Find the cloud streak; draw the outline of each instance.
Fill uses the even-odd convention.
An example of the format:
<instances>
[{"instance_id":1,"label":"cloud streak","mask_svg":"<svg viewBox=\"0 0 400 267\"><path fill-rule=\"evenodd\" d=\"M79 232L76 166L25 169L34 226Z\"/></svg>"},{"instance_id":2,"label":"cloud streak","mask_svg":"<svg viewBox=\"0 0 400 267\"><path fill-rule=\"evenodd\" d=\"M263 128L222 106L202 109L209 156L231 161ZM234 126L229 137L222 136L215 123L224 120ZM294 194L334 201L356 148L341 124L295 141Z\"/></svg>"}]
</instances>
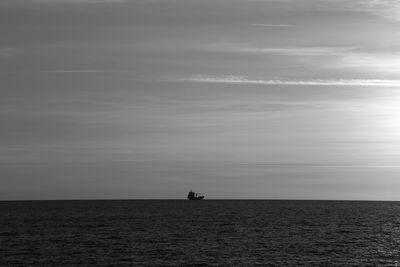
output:
<instances>
[{"instance_id":1,"label":"cloud streak","mask_svg":"<svg viewBox=\"0 0 400 267\"><path fill-rule=\"evenodd\" d=\"M288 24L270 24L254 23L256 24L251 24L251 26L260 27L297 27L299 26Z\"/></svg>"},{"instance_id":2,"label":"cloud streak","mask_svg":"<svg viewBox=\"0 0 400 267\"><path fill-rule=\"evenodd\" d=\"M131 73L135 71L127 70L101 70L91 69L83 70L85 69L81 69L79 70L40 70L34 71L36 70L19 71L1 72L0 73L11 74L59 74L78 73Z\"/></svg>"},{"instance_id":3,"label":"cloud streak","mask_svg":"<svg viewBox=\"0 0 400 267\"><path fill-rule=\"evenodd\" d=\"M237 84L260 85L294 85L300 86L304 85L325 86L373 86L396 87L400 87L400 80L390 80L368 79L335 79L327 80L321 79L299 80L277 79L270 79L266 80L262 79L251 79L241 76L216 76L200 75L196 75L177 79L173 81L182 82L211 83L220 84Z\"/></svg>"},{"instance_id":4,"label":"cloud streak","mask_svg":"<svg viewBox=\"0 0 400 267\"><path fill-rule=\"evenodd\" d=\"M400 21L400 2L397 0L370 0L363 4L366 5L366 9L370 12L376 15L386 18L398 21Z\"/></svg>"},{"instance_id":5,"label":"cloud streak","mask_svg":"<svg viewBox=\"0 0 400 267\"><path fill-rule=\"evenodd\" d=\"M37 3L52 4L56 4L60 3L65 4L87 4L106 3L120 3L127 2L127 0L36 0ZM30 0L29 2L31 2Z\"/></svg>"},{"instance_id":6,"label":"cloud streak","mask_svg":"<svg viewBox=\"0 0 400 267\"><path fill-rule=\"evenodd\" d=\"M237 50L238 52L251 53L269 54L273 55L296 56L324 56L341 55L354 48L352 47L291 47L269 48L243 47L238 47Z\"/></svg>"},{"instance_id":7,"label":"cloud streak","mask_svg":"<svg viewBox=\"0 0 400 267\"><path fill-rule=\"evenodd\" d=\"M400 21L400 2L397 0L367 0L351 1L343 0L339 2L332 2L336 5L340 5L340 9L362 12L370 13L376 16L391 20Z\"/></svg>"},{"instance_id":8,"label":"cloud streak","mask_svg":"<svg viewBox=\"0 0 400 267\"><path fill-rule=\"evenodd\" d=\"M308 47L302 46L284 47L286 46L278 47L260 47L243 44L219 43L215 43L217 44L212 44L202 47L206 50L212 52L221 52L251 54L263 54L283 56L327 56L344 55L349 52L356 49L356 47L338 46L339 47L331 46L312 46Z\"/></svg>"},{"instance_id":9,"label":"cloud streak","mask_svg":"<svg viewBox=\"0 0 400 267\"><path fill-rule=\"evenodd\" d=\"M388 73L386 74L400 73L400 53L351 53L345 54L335 62L330 62L330 67L334 67L342 69L349 68L362 69L366 71L378 73Z\"/></svg>"}]
</instances>

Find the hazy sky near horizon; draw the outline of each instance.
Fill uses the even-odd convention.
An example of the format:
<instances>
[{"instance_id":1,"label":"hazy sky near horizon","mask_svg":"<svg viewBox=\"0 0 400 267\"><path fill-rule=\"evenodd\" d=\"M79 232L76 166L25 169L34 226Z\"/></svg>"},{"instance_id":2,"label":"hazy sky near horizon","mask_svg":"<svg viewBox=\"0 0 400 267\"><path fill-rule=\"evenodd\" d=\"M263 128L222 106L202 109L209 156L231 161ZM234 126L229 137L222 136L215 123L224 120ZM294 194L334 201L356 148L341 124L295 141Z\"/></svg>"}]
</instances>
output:
<instances>
[{"instance_id":1,"label":"hazy sky near horizon","mask_svg":"<svg viewBox=\"0 0 400 267\"><path fill-rule=\"evenodd\" d=\"M1 0L0 8L0 199L161 198L184 198L189 189L205 193L208 198L358 199L377 199L400 200L400 63L400 2L392 0L97 0Z\"/></svg>"}]
</instances>

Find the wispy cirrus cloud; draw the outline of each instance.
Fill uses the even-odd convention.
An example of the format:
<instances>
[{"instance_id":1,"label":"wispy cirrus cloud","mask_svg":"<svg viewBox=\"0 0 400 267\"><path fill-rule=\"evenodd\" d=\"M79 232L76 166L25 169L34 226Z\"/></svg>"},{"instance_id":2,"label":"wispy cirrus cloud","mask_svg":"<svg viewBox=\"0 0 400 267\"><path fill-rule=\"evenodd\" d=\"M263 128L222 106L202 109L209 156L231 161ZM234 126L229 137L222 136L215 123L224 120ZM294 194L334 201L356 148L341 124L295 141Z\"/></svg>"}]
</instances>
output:
<instances>
[{"instance_id":1,"label":"wispy cirrus cloud","mask_svg":"<svg viewBox=\"0 0 400 267\"><path fill-rule=\"evenodd\" d=\"M297 85L299 86L304 85L327 86L377 86L392 87L396 87L400 86L400 80L391 80L369 79L315 79L301 80L279 79L250 79L246 77L242 76L231 76L233 75L221 76L196 75L192 76L184 77L176 79L169 79L170 81L183 82L209 83L230 84L238 84L261 85Z\"/></svg>"},{"instance_id":2,"label":"wispy cirrus cloud","mask_svg":"<svg viewBox=\"0 0 400 267\"><path fill-rule=\"evenodd\" d=\"M127 0L36 0L34 1L29 1L30 4L34 3L49 4L59 4L57 3L64 4L87 4L106 3L121 3L129 1Z\"/></svg>"},{"instance_id":3,"label":"wispy cirrus cloud","mask_svg":"<svg viewBox=\"0 0 400 267\"><path fill-rule=\"evenodd\" d=\"M398 21L400 21L400 1L396 0L369 0L371 1L366 1L362 4L365 6L366 10L376 15Z\"/></svg>"},{"instance_id":4,"label":"wispy cirrus cloud","mask_svg":"<svg viewBox=\"0 0 400 267\"><path fill-rule=\"evenodd\" d=\"M341 1L324 2L328 8L332 8L336 10L349 10L353 11L370 13L376 16L391 20L400 21L400 1L396 0L361 0L351 1L343 0Z\"/></svg>"},{"instance_id":5,"label":"wispy cirrus cloud","mask_svg":"<svg viewBox=\"0 0 400 267\"><path fill-rule=\"evenodd\" d=\"M298 27L297 25L285 24L271 24L257 23L253 23L255 24L251 24L251 26L260 27L276 27L280 28L285 27Z\"/></svg>"},{"instance_id":6,"label":"wispy cirrus cloud","mask_svg":"<svg viewBox=\"0 0 400 267\"><path fill-rule=\"evenodd\" d=\"M390 53L366 53L357 52L353 53L348 53L339 58L335 62L331 62L327 67L331 67L343 69L350 68L357 69L361 69L368 72L376 73L391 74L396 73L400 73L400 53L396 52Z\"/></svg>"},{"instance_id":7,"label":"wispy cirrus cloud","mask_svg":"<svg viewBox=\"0 0 400 267\"><path fill-rule=\"evenodd\" d=\"M34 70L18 71L14 71L4 72L2 73L11 74L49 74L78 73L131 73L134 71L130 70L118 70L108 69L103 70L99 69L78 69L74 70Z\"/></svg>"},{"instance_id":8,"label":"wispy cirrus cloud","mask_svg":"<svg viewBox=\"0 0 400 267\"><path fill-rule=\"evenodd\" d=\"M334 68L339 70L348 69L352 69L357 72L362 72L380 74L387 74L400 73L400 54L399 49L395 47L385 51L372 50L361 47L351 46L306 46L274 47L263 47L246 44L219 43L217 44L212 44L202 47L207 51L217 53L224 53L275 56L281 56L292 57L289 59L303 65L305 61L309 65L313 65L319 68L333 69Z\"/></svg>"},{"instance_id":9,"label":"wispy cirrus cloud","mask_svg":"<svg viewBox=\"0 0 400 267\"><path fill-rule=\"evenodd\" d=\"M269 48L247 47L241 47L237 48L237 52L258 53L262 53L274 55L298 56L329 56L342 54L354 48L352 47L327 47L322 46L318 47L289 47Z\"/></svg>"},{"instance_id":10,"label":"wispy cirrus cloud","mask_svg":"<svg viewBox=\"0 0 400 267\"><path fill-rule=\"evenodd\" d=\"M239 53L258 54L263 54L285 56L325 56L342 55L357 48L354 47L340 46L296 46L284 47L286 46L278 47L262 47L253 45L245 44L219 43L215 44L211 44L201 47L204 49L211 52Z\"/></svg>"}]
</instances>

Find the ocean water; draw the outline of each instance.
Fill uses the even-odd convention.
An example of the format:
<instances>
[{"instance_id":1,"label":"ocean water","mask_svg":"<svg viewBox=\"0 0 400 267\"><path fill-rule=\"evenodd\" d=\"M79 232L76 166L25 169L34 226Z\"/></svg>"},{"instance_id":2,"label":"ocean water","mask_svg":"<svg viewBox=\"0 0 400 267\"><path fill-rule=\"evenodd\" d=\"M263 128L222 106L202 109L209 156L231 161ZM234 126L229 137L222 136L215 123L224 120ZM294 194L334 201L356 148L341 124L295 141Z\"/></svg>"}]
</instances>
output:
<instances>
[{"instance_id":1,"label":"ocean water","mask_svg":"<svg viewBox=\"0 0 400 267\"><path fill-rule=\"evenodd\" d=\"M294 266L369 265L396 266L400 261L400 202L305 201L206 200L202 201L164 200L127 201L36 201L0 202L0 266L207 266Z\"/></svg>"}]
</instances>

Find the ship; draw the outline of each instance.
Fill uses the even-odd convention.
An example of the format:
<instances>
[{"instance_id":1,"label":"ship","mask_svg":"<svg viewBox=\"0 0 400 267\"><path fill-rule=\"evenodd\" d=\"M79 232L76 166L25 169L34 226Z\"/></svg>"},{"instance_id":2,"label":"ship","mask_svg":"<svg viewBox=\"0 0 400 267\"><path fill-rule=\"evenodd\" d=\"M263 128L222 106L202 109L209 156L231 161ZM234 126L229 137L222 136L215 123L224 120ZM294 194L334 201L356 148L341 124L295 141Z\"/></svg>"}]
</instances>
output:
<instances>
[{"instance_id":1,"label":"ship","mask_svg":"<svg viewBox=\"0 0 400 267\"><path fill-rule=\"evenodd\" d=\"M204 198L204 196L202 194L193 192L191 189L190 192L188 194L187 199L190 200L203 200Z\"/></svg>"}]
</instances>

